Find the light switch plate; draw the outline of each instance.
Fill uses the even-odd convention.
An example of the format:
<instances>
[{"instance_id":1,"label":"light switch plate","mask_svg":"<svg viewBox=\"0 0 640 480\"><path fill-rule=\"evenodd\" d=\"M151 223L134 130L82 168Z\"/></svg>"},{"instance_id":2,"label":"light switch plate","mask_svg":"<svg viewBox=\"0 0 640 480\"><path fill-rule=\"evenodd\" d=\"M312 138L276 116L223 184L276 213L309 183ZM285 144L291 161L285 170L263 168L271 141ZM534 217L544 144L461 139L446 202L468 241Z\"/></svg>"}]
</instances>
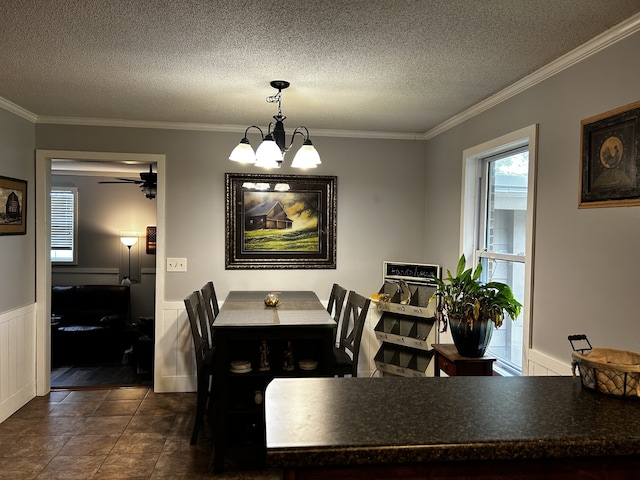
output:
<instances>
[{"instance_id":1,"label":"light switch plate","mask_svg":"<svg viewBox=\"0 0 640 480\"><path fill-rule=\"evenodd\" d=\"M187 258L167 258L167 272L187 272Z\"/></svg>"}]
</instances>

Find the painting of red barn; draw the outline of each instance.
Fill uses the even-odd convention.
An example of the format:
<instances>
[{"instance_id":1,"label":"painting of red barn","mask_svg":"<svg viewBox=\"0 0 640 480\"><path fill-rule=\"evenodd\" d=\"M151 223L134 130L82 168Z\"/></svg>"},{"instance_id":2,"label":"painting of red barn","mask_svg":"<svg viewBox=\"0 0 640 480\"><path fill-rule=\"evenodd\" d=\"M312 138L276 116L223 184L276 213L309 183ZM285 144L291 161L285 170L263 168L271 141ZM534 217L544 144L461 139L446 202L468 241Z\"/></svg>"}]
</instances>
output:
<instances>
[{"instance_id":1,"label":"painting of red barn","mask_svg":"<svg viewBox=\"0 0 640 480\"><path fill-rule=\"evenodd\" d=\"M0 235L22 234L26 234L26 213L27 185L27 181L6 177L0 177Z\"/></svg>"},{"instance_id":2,"label":"painting of red barn","mask_svg":"<svg viewBox=\"0 0 640 480\"><path fill-rule=\"evenodd\" d=\"M291 229L293 225L293 221L289 219L283 205L279 199L272 201L266 201L250 208L245 214L245 231L269 229ZM245 201L245 209L247 204Z\"/></svg>"},{"instance_id":3,"label":"painting of red barn","mask_svg":"<svg viewBox=\"0 0 640 480\"><path fill-rule=\"evenodd\" d=\"M227 219L226 269L275 268L335 268L336 187L337 177L254 174L227 174Z\"/></svg>"}]
</instances>

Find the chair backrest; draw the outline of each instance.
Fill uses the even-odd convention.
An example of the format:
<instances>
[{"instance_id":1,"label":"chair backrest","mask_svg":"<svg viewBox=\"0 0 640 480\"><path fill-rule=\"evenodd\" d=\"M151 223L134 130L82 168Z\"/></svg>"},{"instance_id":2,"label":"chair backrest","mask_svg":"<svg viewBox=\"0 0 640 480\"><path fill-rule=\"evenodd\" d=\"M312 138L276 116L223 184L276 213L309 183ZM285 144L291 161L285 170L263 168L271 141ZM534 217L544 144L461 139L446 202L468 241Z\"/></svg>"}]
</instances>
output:
<instances>
[{"instance_id":1,"label":"chair backrest","mask_svg":"<svg viewBox=\"0 0 640 480\"><path fill-rule=\"evenodd\" d=\"M333 318L338 324L340 320L345 298L347 293L347 290L336 283L334 283L331 291L327 306L328 313L332 315Z\"/></svg>"},{"instance_id":2,"label":"chair backrest","mask_svg":"<svg viewBox=\"0 0 640 480\"><path fill-rule=\"evenodd\" d=\"M214 344L213 331L211 326L219 313L219 307L213 282L209 281L202 287L201 291L204 302L204 307L208 322L207 332L209 344L212 348Z\"/></svg>"},{"instance_id":3,"label":"chair backrest","mask_svg":"<svg viewBox=\"0 0 640 480\"><path fill-rule=\"evenodd\" d=\"M340 330L340 348L350 352L353 360L352 365L352 376L356 378L360 346L364 326L370 303L370 299L363 296L351 290L348 296Z\"/></svg>"},{"instance_id":4,"label":"chair backrest","mask_svg":"<svg viewBox=\"0 0 640 480\"><path fill-rule=\"evenodd\" d=\"M195 351L197 367L200 369L207 353L210 349L207 333L208 326L204 306L204 300L200 291L195 291L184 299L186 309L190 324Z\"/></svg>"}]
</instances>

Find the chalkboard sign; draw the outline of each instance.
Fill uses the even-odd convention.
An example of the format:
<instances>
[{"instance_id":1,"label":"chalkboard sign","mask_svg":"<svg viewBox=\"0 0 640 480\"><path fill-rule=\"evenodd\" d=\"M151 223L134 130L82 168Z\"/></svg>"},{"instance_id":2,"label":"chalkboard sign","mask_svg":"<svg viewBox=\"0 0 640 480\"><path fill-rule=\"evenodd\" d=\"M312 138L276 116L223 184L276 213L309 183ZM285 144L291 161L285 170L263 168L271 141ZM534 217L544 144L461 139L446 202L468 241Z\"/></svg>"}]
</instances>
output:
<instances>
[{"instance_id":1,"label":"chalkboard sign","mask_svg":"<svg viewBox=\"0 0 640 480\"><path fill-rule=\"evenodd\" d=\"M383 275L385 279L402 279L410 283L435 284L434 278L440 278L441 268L439 265L425 264L392 262L386 261L383 264Z\"/></svg>"}]
</instances>

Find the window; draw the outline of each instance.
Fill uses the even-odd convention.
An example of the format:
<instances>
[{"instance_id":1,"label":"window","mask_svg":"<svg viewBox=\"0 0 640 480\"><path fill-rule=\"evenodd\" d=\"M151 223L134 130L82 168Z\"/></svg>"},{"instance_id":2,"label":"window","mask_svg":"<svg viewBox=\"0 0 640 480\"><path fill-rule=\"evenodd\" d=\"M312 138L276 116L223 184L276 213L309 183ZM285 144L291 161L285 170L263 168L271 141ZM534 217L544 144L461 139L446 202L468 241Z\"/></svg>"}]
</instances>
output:
<instances>
[{"instance_id":1,"label":"window","mask_svg":"<svg viewBox=\"0 0 640 480\"><path fill-rule=\"evenodd\" d=\"M526 356L529 345L531 271L535 190L534 186L536 130L534 125L464 152L465 170L463 212L463 251L475 264L482 262L484 281L499 281L510 285L516 297L523 305L522 313L516 321L505 321L501 329L494 329L493 336L487 353L498 358L497 369L504 374L520 375L526 372Z\"/></svg>"},{"instance_id":2,"label":"window","mask_svg":"<svg viewBox=\"0 0 640 480\"><path fill-rule=\"evenodd\" d=\"M77 264L77 251L76 247L77 233L77 188L67 187L55 187L51 189L51 261L54 263Z\"/></svg>"}]
</instances>

